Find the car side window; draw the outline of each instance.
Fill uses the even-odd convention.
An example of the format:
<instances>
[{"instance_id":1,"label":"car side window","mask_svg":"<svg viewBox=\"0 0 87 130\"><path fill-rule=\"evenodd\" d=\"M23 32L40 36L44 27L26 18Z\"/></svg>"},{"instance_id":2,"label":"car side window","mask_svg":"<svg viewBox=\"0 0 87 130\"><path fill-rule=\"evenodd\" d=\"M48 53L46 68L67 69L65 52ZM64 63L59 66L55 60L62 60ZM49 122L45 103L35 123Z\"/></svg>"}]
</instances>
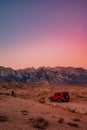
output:
<instances>
[{"instance_id":1,"label":"car side window","mask_svg":"<svg viewBox=\"0 0 87 130\"><path fill-rule=\"evenodd\" d=\"M61 94L58 94L58 96L61 96Z\"/></svg>"}]
</instances>

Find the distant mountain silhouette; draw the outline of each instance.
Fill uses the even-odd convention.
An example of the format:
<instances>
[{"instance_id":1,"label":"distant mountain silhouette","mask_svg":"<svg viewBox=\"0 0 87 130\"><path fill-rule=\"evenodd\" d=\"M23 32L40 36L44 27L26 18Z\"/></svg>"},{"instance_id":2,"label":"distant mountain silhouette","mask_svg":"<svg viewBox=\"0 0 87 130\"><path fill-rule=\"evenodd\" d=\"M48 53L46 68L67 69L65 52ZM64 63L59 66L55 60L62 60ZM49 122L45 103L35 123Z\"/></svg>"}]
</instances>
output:
<instances>
[{"instance_id":1,"label":"distant mountain silhouette","mask_svg":"<svg viewBox=\"0 0 87 130\"><path fill-rule=\"evenodd\" d=\"M37 69L33 68L29 68L17 70L15 70L11 68L7 68L0 66L0 82L22 82L32 84L46 84L57 85L74 84L87 84L87 70L86 70L82 68L65 67L53 67L55 68L47 67L41 67Z\"/></svg>"}]
</instances>

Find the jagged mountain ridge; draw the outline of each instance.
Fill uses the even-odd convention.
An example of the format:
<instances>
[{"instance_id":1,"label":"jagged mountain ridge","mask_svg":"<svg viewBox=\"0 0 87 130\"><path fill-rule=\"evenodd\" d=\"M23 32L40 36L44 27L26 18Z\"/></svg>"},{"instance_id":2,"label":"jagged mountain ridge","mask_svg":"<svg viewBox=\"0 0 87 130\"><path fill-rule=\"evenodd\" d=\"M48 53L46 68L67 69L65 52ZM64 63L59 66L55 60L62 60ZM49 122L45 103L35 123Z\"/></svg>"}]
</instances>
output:
<instances>
[{"instance_id":1,"label":"jagged mountain ridge","mask_svg":"<svg viewBox=\"0 0 87 130\"><path fill-rule=\"evenodd\" d=\"M55 68L49 67L41 67L37 69L33 68L29 68L17 70L15 70L11 68L6 68L1 66L0 69L0 82L22 82L32 84L36 84L43 83L43 84L45 83L54 85L58 85L62 84L60 85L69 84L87 84L87 70L86 70L82 68L66 67L53 67Z\"/></svg>"}]
</instances>

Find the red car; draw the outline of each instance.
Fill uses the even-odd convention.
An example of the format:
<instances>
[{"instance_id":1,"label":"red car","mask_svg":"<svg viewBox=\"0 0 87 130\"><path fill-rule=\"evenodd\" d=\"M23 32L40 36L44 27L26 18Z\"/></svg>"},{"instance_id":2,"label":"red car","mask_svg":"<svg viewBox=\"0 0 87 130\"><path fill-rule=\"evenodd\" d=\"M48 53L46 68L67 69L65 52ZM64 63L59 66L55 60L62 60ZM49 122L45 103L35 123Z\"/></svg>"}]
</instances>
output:
<instances>
[{"instance_id":1,"label":"red car","mask_svg":"<svg viewBox=\"0 0 87 130\"><path fill-rule=\"evenodd\" d=\"M67 92L57 92L52 96L50 97L50 101L53 102L53 101L62 102L68 102L70 98L69 93Z\"/></svg>"}]
</instances>

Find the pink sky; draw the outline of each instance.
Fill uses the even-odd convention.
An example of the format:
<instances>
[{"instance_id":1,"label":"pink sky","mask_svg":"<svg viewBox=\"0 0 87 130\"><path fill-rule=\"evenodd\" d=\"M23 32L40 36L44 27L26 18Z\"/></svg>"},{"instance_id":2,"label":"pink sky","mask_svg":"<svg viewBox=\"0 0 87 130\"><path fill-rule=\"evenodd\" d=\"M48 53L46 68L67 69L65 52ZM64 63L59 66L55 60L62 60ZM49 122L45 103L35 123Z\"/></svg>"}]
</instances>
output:
<instances>
[{"instance_id":1,"label":"pink sky","mask_svg":"<svg viewBox=\"0 0 87 130\"><path fill-rule=\"evenodd\" d=\"M43 1L39 0L29 1L25 2L20 0L17 3L17 0L13 1L9 0L4 2L0 2L1 13L0 30L0 65L2 66L11 67L15 69L31 67L33 67L37 68L41 66L49 66L53 67L58 66L65 66L82 67L87 69L87 62L86 58L87 54L87 1L85 0L61 0L54 0L56 1L50 0L45 0Z\"/></svg>"}]
</instances>

